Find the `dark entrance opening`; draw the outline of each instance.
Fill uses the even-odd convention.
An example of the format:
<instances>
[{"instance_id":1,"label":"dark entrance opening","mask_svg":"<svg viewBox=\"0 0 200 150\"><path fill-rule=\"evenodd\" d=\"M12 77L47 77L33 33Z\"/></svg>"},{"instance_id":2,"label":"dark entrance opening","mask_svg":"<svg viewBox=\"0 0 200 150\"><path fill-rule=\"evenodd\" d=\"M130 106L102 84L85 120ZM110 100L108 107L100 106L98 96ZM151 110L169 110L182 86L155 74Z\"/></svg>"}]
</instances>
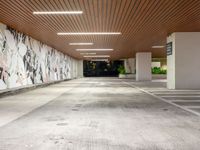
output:
<instances>
[{"instance_id":1,"label":"dark entrance opening","mask_svg":"<svg viewBox=\"0 0 200 150\"><path fill-rule=\"evenodd\" d=\"M86 59L83 63L84 69L84 76L87 77L113 77L118 76L118 72L117 69L118 69L121 64L122 66L124 62L122 60L112 61L86 61Z\"/></svg>"}]
</instances>

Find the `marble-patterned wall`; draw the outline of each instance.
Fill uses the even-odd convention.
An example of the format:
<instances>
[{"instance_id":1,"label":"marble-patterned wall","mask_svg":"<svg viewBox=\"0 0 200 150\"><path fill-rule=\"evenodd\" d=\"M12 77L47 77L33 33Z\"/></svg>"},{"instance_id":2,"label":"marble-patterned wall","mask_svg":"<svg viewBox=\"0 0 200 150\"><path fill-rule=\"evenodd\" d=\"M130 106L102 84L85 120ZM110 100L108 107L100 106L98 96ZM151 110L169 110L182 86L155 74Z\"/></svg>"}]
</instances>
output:
<instances>
[{"instance_id":1,"label":"marble-patterned wall","mask_svg":"<svg viewBox=\"0 0 200 150\"><path fill-rule=\"evenodd\" d=\"M74 59L36 40L24 34L20 33L13 29L1 23L0 24L0 90L18 87L33 84L38 84L65 79L69 79L77 77L77 61Z\"/></svg>"}]
</instances>

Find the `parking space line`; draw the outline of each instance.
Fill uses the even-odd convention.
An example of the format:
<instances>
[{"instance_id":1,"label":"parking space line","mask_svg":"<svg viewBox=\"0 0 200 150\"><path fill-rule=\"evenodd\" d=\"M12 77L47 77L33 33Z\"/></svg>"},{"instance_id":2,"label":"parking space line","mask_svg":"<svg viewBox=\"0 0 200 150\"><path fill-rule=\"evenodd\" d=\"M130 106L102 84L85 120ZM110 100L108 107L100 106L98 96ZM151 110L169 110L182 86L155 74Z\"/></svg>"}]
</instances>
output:
<instances>
[{"instance_id":1,"label":"parking space line","mask_svg":"<svg viewBox=\"0 0 200 150\"><path fill-rule=\"evenodd\" d=\"M196 108L200 108L200 106L185 106L186 108L191 109Z\"/></svg>"},{"instance_id":2,"label":"parking space line","mask_svg":"<svg viewBox=\"0 0 200 150\"><path fill-rule=\"evenodd\" d=\"M189 97L187 98L194 98L192 97L196 98L200 98L200 96L197 96L193 95L195 96L188 95L180 96L182 95L177 96L176 94L175 96L173 95L169 96L160 96L163 98L174 98L172 97L176 98L180 98L185 97L183 98L187 97L185 98ZM155 95L157 95L156 93Z\"/></svg>"},{"instance_id":3,"label":"parking space line","mask_svg":"<svg viewBox=\"0 0 200 150\"><path fill-rule=\"evenodd\" d=\"M181 109L191 113L195 115L200 117L200 113L197 112L190 109L190 107L182 106L179 105L163 98L158 96L153 93L143 89L127 82L122 81L123 83L128 85L141 91L158 99L172 105L177 107ZM199 109L200 107L200 106L198 107Z\"/></svg>"},{"instance_id":4,"label":"parking space line","mask_svg":"<svg viewBox=\"0 0 200 150\"><path fill-rule=\"evenodd\" d=\"M170 100L168 101L175 102L187 102L185 103L190 102L200 102L200 100Z\"/></svg>"}]
</instances>

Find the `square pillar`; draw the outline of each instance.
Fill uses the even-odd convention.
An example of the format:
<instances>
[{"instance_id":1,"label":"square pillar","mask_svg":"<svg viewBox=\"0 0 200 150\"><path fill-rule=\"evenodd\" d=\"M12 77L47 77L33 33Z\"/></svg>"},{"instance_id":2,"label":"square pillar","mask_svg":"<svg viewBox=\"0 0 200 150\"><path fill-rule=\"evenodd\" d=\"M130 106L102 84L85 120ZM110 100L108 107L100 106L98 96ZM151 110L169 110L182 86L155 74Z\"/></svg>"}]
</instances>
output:
<instances>
[{"instance_id":1,"label":"square pillar","mask_svg":"<svg viewBox=\"0 0 200 150\"><path fill-rule=\"evenodd\" d=\"M78 78L82 78L83 76L83 60L78 60L77 63L77 67L78 65L77 70L77 76Z\"/></svg>"},{"instance_id":2,"label":"square pillar","mask_svg":"<svg viewBox=\"0 0 200 150\"><path fill-rule=\"evenodd\" d=\"M168 67L167 74L167 87L170 89L200 89L200 32L176 32L167 38L167 69Z\"/></svg>"},{"instance_id":3,"label":"square pillar","mask_svg":"<svg viewBox=\"0 0 200 150\"><path fill-rule=\"evenodd\" d=\"M151 66L151 53L149 52L139 52L141 53L136 53L136 81L150 81L152 79Z\"/></svg>"}]
</instances>

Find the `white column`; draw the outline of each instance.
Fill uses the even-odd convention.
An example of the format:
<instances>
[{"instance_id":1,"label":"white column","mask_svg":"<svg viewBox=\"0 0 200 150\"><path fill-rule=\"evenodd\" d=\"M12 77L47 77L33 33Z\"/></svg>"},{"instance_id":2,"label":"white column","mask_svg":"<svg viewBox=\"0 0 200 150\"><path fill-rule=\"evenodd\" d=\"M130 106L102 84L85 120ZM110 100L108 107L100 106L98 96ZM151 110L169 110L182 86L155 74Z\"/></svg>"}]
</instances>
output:
<instances>
[{"instance_id":1,"label":"white column","mask_svg":"<svg viewBox=\"0 0 200 150\"><path fill-rule=\"evenodd\" d=\"M152 79L151 66L151 53L149 52L139 52L141 53L136 53L136 81L148 81Z\"/></svg>"},{"instance_id":2,"label":"white column","mask_svg":"<svg viewBox=\"0 0 200 150\"><path fill-rule=\"evenodd\" d=\"M80 78L84 77L83 76L83 60L79 60L77 61L78 67L78 71L77 69L78 75L77 77Z\"/></svg>"},{"instance_id":3,"label":"white column","mask_svg":"<svg viewBox=\"0 0 200 150\"><path fill-rule=\"evenodd\" d=\"M170 89L200 89L200 32L178 32L173 34L167 38L167 45L172 44L172 53L168 52L170 51L170 46L167 46L168 55L167 58L167 69L168 67L167 74L167 87Z\"/></svg>"},{"instance_id":4,"label":"white column","mask_svg":"<svg viewBox=\"0 0 200 150\"><path fill-rule=\"evenodd\" d=\"M124 60L124 66L127 74L128 73L135 74L135 59L133 58L129 58Z\"/></svg>"}]
</instances>

